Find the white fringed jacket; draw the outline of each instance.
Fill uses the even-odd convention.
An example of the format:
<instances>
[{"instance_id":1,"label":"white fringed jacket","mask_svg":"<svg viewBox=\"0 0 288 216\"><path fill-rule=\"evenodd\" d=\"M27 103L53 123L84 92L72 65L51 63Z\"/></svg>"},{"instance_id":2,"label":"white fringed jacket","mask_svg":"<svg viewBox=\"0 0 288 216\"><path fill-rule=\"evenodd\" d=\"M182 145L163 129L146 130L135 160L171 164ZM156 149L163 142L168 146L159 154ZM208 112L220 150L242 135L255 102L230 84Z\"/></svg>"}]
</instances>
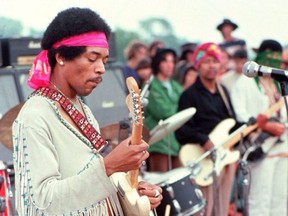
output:
<instances>
[{"instance_id":1,"label":"white fringed jacket","mask_svg":"<svg viewBox=\"0 0 288 216\"><path fill-rule=\"evenodd\" d=\"M15 172L15 186L16 208L20 216L33 215L62 215L81 215L85 216L108 215L108 208L114 212L114 215L123 215L117 196L116 191L105 171L102 155L92 153L91 145L89 141L66 121L61 115L54 101L37 95L32 97L26 102L15 121L13 125L13 143L14 147L13 156ZM99 131L99 127L89 108L83 104L85 113L90 123Z\"/></svg>"}]
</instances>

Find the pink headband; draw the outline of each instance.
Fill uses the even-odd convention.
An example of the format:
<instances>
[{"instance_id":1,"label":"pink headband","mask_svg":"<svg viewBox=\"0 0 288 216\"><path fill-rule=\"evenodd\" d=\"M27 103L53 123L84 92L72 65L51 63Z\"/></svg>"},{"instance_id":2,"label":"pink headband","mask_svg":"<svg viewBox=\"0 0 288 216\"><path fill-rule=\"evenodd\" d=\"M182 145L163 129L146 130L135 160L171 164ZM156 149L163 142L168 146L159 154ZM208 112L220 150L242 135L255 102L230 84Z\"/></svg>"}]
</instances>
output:
<instances>
[{"instance_id":1,"label":"pink headband","mask_svg":"<svg viewBox=\"0 0 288 216\"><path fill-rule=\"evenodd\" d=\"M45 87L49 85L50 78L51 72L51 67L49 63L48 56L48 50L43 50L36 56L34 60L31 68L29 72L28 80L28 84L31 88L36 89L40 87ZM102 32L88 32L90 33L86 33L70 37L57 42L51 47L55 48L59 48L61 46L70 46L68 47L77 46L94 46L106 48L108 49L109 47L106 37L106 35Z\"/></svg>"}]
</instances>

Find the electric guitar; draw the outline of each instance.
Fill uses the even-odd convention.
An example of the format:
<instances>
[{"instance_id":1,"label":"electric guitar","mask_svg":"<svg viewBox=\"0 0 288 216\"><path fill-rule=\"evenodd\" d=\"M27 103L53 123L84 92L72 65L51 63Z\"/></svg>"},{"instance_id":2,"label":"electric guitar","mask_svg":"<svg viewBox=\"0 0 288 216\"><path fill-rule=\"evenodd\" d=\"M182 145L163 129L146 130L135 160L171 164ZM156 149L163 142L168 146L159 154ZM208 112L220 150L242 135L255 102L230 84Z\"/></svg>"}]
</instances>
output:
<instances>
[{"instance_id":1,"label":"electric guitar","mask_svg":"<svg viewBox=\"0 0 288 216\"><path fill-rule=\"evenodd\" d=\"M226 165L231 164L235 162L239 159L240 155L240 151L231 149L241 138L246 136L258 128L258 124L256 123L250 126L244 125L229 135L229 131L236 123L234 119L230 118L222 121L217 125L209 135L209 138L213 143L216 147L216 156L215 167L216 175L219 175L221 171ZM203 186L207 186L213 183L213 163L210 157L206 157L208 156L203 147L198 144L186 144L181 148L179 153L179 157L181 161L184 166L190 166L194 169L195 181L197 185ZM283 98L276 103L267 110L264 114L269 117L283 106L284 102Z\"/></svg>"},{"instance_id":2,"label":"electric guitar","mask_svg":"<svg viewBox=\"0 0 288 216\"><path fill-rule=\"evenodd\" d=\"M151 207L150 202L147 196L139 196L137 189L138 187L138 178L139 170L132 170L127 173L123 172L114 173L111 177L112 181L116 187L118 191L118 195L123 211L125 215L134 216L149 216ZM131 144L135 145L141 143L142 136L143 120L140 97L140 91L136 82L134 78L128 77L126 80L126 84L130 94L126 98L126 104L132 117L132 125Z\"/></svg>"}]
</instances>

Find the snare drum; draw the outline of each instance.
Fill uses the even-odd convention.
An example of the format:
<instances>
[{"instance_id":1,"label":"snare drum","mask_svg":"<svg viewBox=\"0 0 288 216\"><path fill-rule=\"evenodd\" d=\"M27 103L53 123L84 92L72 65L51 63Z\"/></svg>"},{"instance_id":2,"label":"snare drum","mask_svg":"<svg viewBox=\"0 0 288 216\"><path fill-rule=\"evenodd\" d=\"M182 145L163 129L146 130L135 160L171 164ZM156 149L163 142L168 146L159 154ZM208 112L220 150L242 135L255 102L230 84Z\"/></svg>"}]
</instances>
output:
<instances>
[{"instance_id":1,"label":"snare drum","mask_svg":"<svg viewBox=\"0 0 288 216\"><path fill-rule=\"evenodd\" d=\"M190 169L186 167L181 167L167 172L162 174L160 178L160 174L157 183L156 178L151 183L157 184L162 188L163 192L162 191L163 198L160 205L156 209L158 215L166 215L166 206L170 204L170 215L176 216L185 216L192 215L200 211L205 205L205 201L201 191L193 182Z\"/></svg>"}]
</instances>

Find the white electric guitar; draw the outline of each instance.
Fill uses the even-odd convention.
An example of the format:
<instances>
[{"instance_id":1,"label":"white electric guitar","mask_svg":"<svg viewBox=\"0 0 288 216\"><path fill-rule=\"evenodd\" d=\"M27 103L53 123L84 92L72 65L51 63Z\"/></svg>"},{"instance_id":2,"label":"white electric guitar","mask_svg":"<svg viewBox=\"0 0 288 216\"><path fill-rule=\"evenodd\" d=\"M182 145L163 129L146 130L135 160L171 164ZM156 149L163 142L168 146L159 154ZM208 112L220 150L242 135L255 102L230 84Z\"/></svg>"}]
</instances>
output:
<instances>
[{"instance_id":1,"label":"white electric guitar","mask_svg":"<svg viewBox=\"0 0 288 216\"><path fill-rule=\"evenodd\" d=\"M248 126L244 125L229 135L229 131L236 123L234 119L229 118L224 120L219 123L209 135L209 138L213 143L216 147L216 156L215 167L216 175L219 175L221 171L226 165L231 164L235 162L239 159L240 155L240 151L231 149L241 138L246 136L258 128L258 123ZM202 186L207 186L213 183L213 163L210 157L206 157L209 155L199 144L186 144L180 149L179 156L181 161L184 166L190 166L194 168L195 176L195 181L197 185ZM264 114L269 117L283 106L284 102L283 98L269 108Z\"/></svg>"},{"instance_id":2,"label":"white electric guitar","mask_svg":"<svg viewBox=\"0 0 288 216\"><path fill-rule=\"evenodd\" d=\"M118 191L118 196L123 210L125 215L134 216L149 216L151 208L150 202L147 196L140 196L137 189L138 187L138 178L139 170L132 170L127 173L123 172L114 173L111 177L112 181L116 187ZM135 145L141 143L142 135L143 119L142 112L142 105L140 99L140 91L136 82L134 78L128 77L126 80L126 84L129 91L129 94L126 99L126 104L129 108L130 114L132 117L132 125L131 144Z\"/></svg>"}]
</instances>

